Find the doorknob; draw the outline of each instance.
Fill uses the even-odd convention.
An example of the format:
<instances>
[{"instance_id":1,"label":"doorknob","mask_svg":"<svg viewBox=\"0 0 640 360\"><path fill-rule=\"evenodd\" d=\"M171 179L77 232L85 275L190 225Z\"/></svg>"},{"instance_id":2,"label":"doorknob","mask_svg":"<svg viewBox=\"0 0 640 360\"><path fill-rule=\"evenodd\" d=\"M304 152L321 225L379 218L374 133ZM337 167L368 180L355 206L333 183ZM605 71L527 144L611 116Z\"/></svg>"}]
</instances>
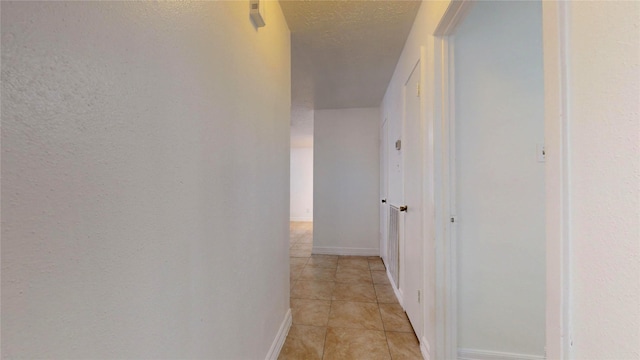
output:
<instances>
[{"instance_id":1,"label":"doorknob","mask_svg":"<svg viewBox=\"0 0 640 360\"><path fill-rule=\"evenodd\" d=\"M382 199L381 201L382 203L386 203L388 201L386 199Z\"/></svg>"},{"instance_id":2,"label":"doorknob","mask_svg":"<svg viewBox=\"0 0 640 360\"><path fill-rule=\"evenodd\" d=\"M404 206L400 206L399 209L401 211L407 212L408 208L406 205Z\"/></svg>"}]
</instances>

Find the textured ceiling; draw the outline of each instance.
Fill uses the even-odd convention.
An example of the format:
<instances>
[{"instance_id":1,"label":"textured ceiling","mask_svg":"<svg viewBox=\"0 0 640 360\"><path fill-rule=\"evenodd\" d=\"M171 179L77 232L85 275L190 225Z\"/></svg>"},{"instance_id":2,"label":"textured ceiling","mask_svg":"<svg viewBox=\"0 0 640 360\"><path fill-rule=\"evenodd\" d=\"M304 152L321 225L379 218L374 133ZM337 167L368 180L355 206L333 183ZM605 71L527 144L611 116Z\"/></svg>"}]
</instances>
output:
<instances>
[{"instance_id":1,"label":"textured ceiling","mask_svg":"<svg viewBox=\"0 0 640 360\"><path fill-rule=\"evenodd\" d=\"M420 0L402 1L322 1L299 1L279 0L292 35L292 133L299 122L309 122L309 109L316 109L366 107L374 107L380 104L420 4Z\"/></svg>"}]
</instances>

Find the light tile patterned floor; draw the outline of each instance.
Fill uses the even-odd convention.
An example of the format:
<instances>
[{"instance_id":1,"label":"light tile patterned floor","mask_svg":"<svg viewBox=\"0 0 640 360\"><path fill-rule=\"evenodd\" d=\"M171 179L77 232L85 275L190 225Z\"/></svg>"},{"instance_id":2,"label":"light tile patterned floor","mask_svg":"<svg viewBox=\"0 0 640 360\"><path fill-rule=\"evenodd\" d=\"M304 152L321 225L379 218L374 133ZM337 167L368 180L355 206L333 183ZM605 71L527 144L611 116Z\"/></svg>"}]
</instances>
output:
<instances>
[{"instance_id":1,"label":"light tile patterned floor","mask_svg":"<svg viewBox=\"0 0 640 360\"><path fill-rule=\"evenodd\" d=\"M281 352L279 359L338 359L342 360L361 359L422 359L418 342L404 311L395 298L382 261L379 257L368 257L311 255L312 245L312 222L292 222L290 228L290 256L291 306L293 318L293 324Z\"/></svg>"}]
</instances>

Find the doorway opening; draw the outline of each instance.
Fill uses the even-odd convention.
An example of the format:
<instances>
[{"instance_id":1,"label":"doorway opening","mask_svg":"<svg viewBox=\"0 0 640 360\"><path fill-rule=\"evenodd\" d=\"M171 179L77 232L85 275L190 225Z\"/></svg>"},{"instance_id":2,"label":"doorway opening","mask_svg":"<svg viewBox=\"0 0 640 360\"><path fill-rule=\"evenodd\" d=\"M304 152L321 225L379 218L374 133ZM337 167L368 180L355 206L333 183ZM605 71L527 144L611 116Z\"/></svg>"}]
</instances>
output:
<instances>
[{"instance_id":1,"label":"doorway opening","mask_svg":"<svg viewBox=\"0 0 640 360\"><path fill-rule=\"evenodd\" d=\"M313 147L291 147L290 178L290 257L310 257L313 245Z\"/></svg>"}]
</instances>

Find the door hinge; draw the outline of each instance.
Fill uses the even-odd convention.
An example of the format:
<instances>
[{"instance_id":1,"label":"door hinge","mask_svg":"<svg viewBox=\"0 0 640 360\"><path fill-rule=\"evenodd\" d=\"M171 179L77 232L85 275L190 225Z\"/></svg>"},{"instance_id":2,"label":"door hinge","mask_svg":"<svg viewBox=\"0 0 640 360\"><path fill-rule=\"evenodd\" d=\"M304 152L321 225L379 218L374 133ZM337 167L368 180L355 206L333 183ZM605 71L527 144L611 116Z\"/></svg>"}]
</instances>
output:
<instances>
[{"instance_id":1,"label":"door hinge","mask_svg":"<svg viewBox=\"0 0 640 360\"><path fill-rule=\"evenodd\" d=\"M450 222L453 223L457 222L456 221L456 216L451 216L450 218Z\"/></svg>"},{"instance_id":2,"label":"door hinge","mask_svg":"<svg viewBox=\"0 0 640 360\"><path fill-rule=\"evenodd\" d=\"M417 83L416 92L416 96L419 97L420 95L420 83Z\"/></svg>"},{"instance_id":3,"label":"door hinge","mask_svg":"<svg viewBox=\"0 0 640 360\"><path fill-rule=\"evenodd\" d=\"M420 303L421 299L421 291L419 290L417 290L418 299L418 303Z\"/></svg>"}]
</instances>

